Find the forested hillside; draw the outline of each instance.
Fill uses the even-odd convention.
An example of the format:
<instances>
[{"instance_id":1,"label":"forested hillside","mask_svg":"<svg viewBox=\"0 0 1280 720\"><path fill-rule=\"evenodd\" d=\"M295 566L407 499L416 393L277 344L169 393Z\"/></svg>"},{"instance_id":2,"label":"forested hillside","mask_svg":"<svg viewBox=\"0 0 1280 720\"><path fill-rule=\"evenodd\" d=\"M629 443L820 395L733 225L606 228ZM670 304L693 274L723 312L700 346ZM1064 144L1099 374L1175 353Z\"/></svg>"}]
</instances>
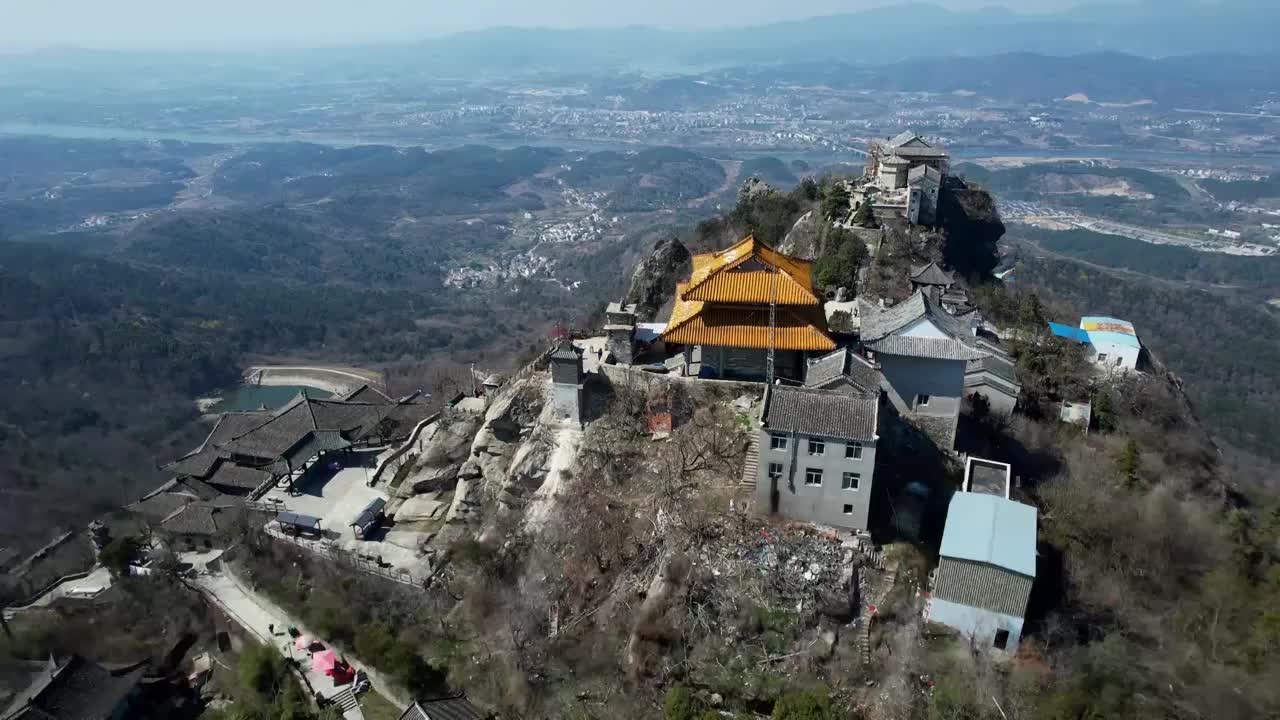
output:
<instances>
[{"instance_id":1,"label":"forested hillside","mask_svg":"<svg viewBox=\"0 0 1280 720\"><path fill-rule=\"evenodd\" d=\"M1019 228L1017 233L1048 250L1096 264L1092 267L1068 261L1037 257L1034 251L1017 253L1015 283L1060 301L1071 316L1056 319L1073 325L1081 314L1105 314L1132 320L1144 342L1169 368L1182 377L1208 429L1223 441L1276 460L1280 455L1272 439L1280 429L1273 407L1280 401L1280 360L1275 351L1280 332L1280 316L1265 302L1280 293L1276 258L1245 258L1207 253L1084 232L1045 232ZM1121 274L1105 269L1112 267L1132 272Z\"/></svg>"}]
</instances>

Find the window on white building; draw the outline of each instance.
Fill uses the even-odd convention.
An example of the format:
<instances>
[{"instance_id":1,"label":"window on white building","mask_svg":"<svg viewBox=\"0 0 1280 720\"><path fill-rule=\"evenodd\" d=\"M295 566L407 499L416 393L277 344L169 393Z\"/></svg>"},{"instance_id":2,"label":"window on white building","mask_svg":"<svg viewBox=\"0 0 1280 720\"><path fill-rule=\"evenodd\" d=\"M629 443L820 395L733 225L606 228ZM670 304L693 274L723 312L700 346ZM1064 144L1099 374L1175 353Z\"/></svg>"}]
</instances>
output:
<instances>
[{"instance_id":1,"label":"window on white building","mask_svg":"<svg viewBox=\"0 0 1280 720\"><path fill-rule=\"evenodd\" d=\"M810 438L808 441L808 454L820 456L825 454L825 441L817 438Z\"/></svg>"},{"instance_id":2,"label":"window on white building","mask_svg":"<svg viewBox=\"0 0 1280 720\"><path fill-rule=\"evenodd\" d=\"M928 407L930 400L930 396L926 394L918 394L916 397L915 407Z\"/></svg>"},{"instance_id":3,"label":"window on white building","mask_svg":"<svg viewBox=\"0 0 1280 720\"><path fill-rule=\"evenodd\" d=\"M851 490L855 491L859 489L861 476L860 473L854 472L844 472L842 475L842 484L841 486L843 490Z\"/></svg>"},{"instance_id":4,"label":"window on white building","mask_svg":"<svg viewBox=\"0 0 1280 720\"><path fill-rule=\"evenodd\" d=\"M770 448L773 450L785 450L787 447L788 438L784 435L778 434L770 434Z\"/></svg>"},{"instance_id":5,"label":"window on white building","mask_svg":"<svg viewBox=\"0 0 1280 720\"><path fill-rule=\"evenodd\" d=\"M861 459L863 455L863 445L859 442L847 442L845 450L845 459Z\"/></svg>"},{"instance_id":6,"label":"window on white building","mask_svg":"<svg viewBox=\"0 0 1280 720\"><path fill-rule=\"evenodd\" d=\"M843 514L848 515L853 515L853 504L843 504Z\"/></svg>"},{"instance_id":7,"label":"window on white building","mask_svg":"<svg viewBox=\"0 0 1280 720\"><path fill-rule=\"evenodd\" d=\"M783 465L779 463L769 463L767 468L768 478L775 487L781 481L783 470Z\"/></svg>"},{"instance_id":8,"label":"window on white building","mask_svg":"<svg viewBox=\"0 0 1280 720\"><path fill-rule=\"evenodd\" d=\"M805 483L808 486L822 486L823 470L818 468L806 468Z\"/></svg>"},{"instance_id":9,"label":"window on white building","mask_svg":"<svg viewBox=\"0 0 1280 720\"><path fill-rule=\"evenodd\" d=\"M1106 362L1107 358L1108 357L1106 353L1099 353L1097 356L1097 363L1101 364Z\"/></svg>"}]
</instances>

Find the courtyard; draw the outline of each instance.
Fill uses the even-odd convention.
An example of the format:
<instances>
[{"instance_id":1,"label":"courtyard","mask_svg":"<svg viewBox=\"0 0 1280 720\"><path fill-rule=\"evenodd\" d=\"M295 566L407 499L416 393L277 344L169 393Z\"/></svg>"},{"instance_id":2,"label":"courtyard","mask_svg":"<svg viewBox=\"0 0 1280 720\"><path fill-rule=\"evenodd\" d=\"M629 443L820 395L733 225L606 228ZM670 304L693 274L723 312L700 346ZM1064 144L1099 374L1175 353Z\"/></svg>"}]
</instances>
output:
<instances>
[{"instance_id":1,"label":"courtyard","mask_svg":"<svg viewBox=\"0 0 1280 720\"><path fill-rule=\"evenodd\" d=\"M409 570L419 570L423 559L417 550L387 542L388 531L385 525L362 539L356 538L351 522L374 499L390 500L385 492L369 486L381 450L330 454L320 460L296 482L293 489L277 487L269 491L261 500L276 505L280 510L319 518L323 539L333 546L360 558L373 560L385 567Z\"/></svg>"}]
</instances>

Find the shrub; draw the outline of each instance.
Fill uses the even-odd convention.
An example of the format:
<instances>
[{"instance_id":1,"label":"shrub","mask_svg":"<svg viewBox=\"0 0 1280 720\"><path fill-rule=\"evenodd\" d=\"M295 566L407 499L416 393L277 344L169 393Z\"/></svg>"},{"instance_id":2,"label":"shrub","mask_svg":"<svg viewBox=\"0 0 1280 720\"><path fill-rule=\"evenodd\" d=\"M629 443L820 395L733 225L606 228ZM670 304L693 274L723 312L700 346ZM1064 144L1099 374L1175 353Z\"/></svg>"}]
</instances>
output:
<instances>
[{"instance_id":1,"label":"shrub","mask_svg":"<svg viewBox=\"0 0 1280 720\"><path fill-rule=\"evenodd\" d=\"M785 694L776 702L771 716L773 720L833 720L834 716L831 707L830 700L825 691L817 689L802 691L797 691Z\"/></svg>"},{"instance_id":2,"label":"shrub","mask_svg":"<svg viewBox=\"0 0 1280 720\"><path fill-rule=\"evenodd\" d=\"M669 688L666 694L664 704L664 720L696 720L698 709L698 702L689 689L680 685Z\"/></svg>"}]
</instances>

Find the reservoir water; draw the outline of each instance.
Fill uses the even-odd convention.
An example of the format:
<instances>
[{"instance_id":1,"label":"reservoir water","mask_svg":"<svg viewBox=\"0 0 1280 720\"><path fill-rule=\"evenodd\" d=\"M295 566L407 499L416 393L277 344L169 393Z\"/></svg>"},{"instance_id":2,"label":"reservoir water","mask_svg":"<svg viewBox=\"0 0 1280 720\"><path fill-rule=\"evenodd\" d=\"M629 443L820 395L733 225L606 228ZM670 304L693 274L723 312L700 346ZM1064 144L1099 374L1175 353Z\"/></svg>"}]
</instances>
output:
<instances>
[{"instance_id":1,"label":"reservoir water","mask_svg":"<svg viewBox=\"0 0 1280 720\"><path fill-rule=\"evenodd\" d=\"M282 407L304 390L309 398L320 399L331 397L331 393L317 388L294 385L242 385L224 394L220 402L210 408L208 412L215 413L234 411L249 411L256 410L265 405L267 409L273 410Z\"/></svg>"}]
</instances>

